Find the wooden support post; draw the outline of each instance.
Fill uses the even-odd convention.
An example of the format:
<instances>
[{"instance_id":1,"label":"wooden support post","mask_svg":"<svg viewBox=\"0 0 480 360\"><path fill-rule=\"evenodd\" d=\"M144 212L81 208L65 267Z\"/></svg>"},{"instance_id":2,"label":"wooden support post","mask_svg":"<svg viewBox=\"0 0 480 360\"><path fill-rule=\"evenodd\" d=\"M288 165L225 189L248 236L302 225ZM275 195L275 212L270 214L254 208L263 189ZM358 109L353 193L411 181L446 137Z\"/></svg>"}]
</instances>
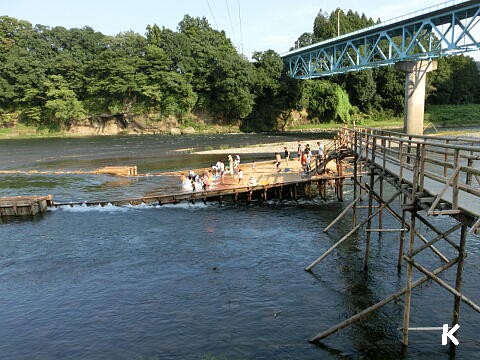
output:
<instances>
[{"instance_id":1,"label":"wooden support post","mask_svg":"<svg viewBox=\"0 0 480 360\"><path fill-rule=\"evenodd\" d=\"M404 310L403 323L403 331L402 329L403 338L402 342L406 347L408 344L408 332L410 316L411 296L412 285L413 277L413 266L410 262L407 266L407 282L405 294ZM414 250L415 234L414 230L415 228L415 215L416 211L415 210L411 212L410 227L410 233L409 250L408 252L410 257Z\"/></svg>"},{"instance_id":2,"label":"wooden support post","mask_svg":"<svg viewBox=\"0 0 480 360\"><path fill-rule=\"evenodd\" d=\"M460 238L460 246L458 260L456 277L455 288L456 291L461 292L462 286L463 277L464 261L466 254L465 248L467 235L467 225L464 223L462 223ZM454 299L454 306L452 320L452 326L458 323L460 316L460 311L461 297L456 295ZM450 349L451 353L455 353L456 345L450 342ZM455 336L458 338L458 335Z\"/></svg>"},{"instance_id":3,"label":"wooden support post","mask_svg":"<svg viewBox=\"0 0 480 360\"><path fill-rule=\"evenodd\" d=\"M452 293L462 301L468 305L474 310L480 313L480 306L462 294L443 280L424 267L413 260L409 256L404 256L405 260L414 267L426 275L448 291Z\"/></svg>"},{"instance_id":4,"label":"wooden support post","mask_svg":"<svg viewBox=\"0 0 480 360\"><path fill-rule=\"evenodd\" d=\"M397 264L397 268L399 272L401 269L403 257L403 253L405 236L405 232L401 232L400 235L399 246L399 250ZM402 208L401 227L404 228L406 227L406 215L407 211L404 206L402 206ZM402 193L403 205L406 205L407 203L407 197L404 193L403 195Z\"/></svg>"},{"instance_id":5,"label":"wooden support post","mask_svg":"<svg viewBox=\"0 0 480 360\"><path fill-rule=\"evenodd\" d=\"M404 159L403 148L403 143L401 140L399 143L399 181L400 185L402 184L403 180L403 174L404 162L403 157Z\"/></svg>"},{"instance_id":6,"label":"wooden support post","mask_svg":"<svg viewBox=\"0 0 480 360\"><path fill-rule=\"evenodd\" d=\"M378 177L380 177L379 186L379 192L380 198L384 199L383 198L384 188L383 174L383 170L382 169L382 174ZM382 228L383 226L383 212L382 210L379 214L378 221L378 228Z\"/></svg>"},{"instance_id":7,"label":"wooden support post","mask_svg":"<svg viewBox=\"0 0 480 360\"><path fill-rule=\"evenodd\" d=\"M377 138L373 137L372 150L370 169L370 190L374 190L375 176L375 168L376 146L376 139ZM365 271L368 267L368 261L370 249L371 234L372 233L368 232L366 238L364 264ZM367 223L367 228L371 228L371 218L373 202L373 196L372 191L369 191L368 210L368 217L369 219ZM378 211L380 213L381 211L381 207Z\"/></svg>"},{"instance_id":8,"label":"wooden support post","mask_svg":"<svg viewBox=\"0 0 480 360\"><path fill-rule=\"evenodd\" d=\"M381 146L382 144L382 167L380 177L379 188L379 192L380 198L384 199L383 198L384 186L384 182L383 180L385 172L386 164L386 140L382 138ZM379 214L378 219L378 228L382 228L383 226L383 212L382 210Z\"/></svg>"},{"instance_id":9,"label":"wooden support post","mask_svg":"<svg viewBox=\"0 0 480 360\"><path fill-rule=\"evenodd\" d=\"M413 276L413 264L409 261L407 268L407 277L404 306L403 327L403 332L402 330L403 337L402 341L405 347L408 345L408 331L410 320L411 295ZM416 150L416 155L413 168L412 191L411 205L416 207L416 201L419 173L419 167L420 147L417 143ZM411 212L410 223L409 227L410 231L409 236L410 237L408 255L412 258L415 244L415 233L416 209L414 208Z\"/></svg>"},{"instance_id":10,"label":"wooden support post","mask_svg":"<svg viewBox=\"0 0 480 360\"><path fill-rule=\"evenodd\" d=\"M471 185L472 181L472 173L468 172L467 171L466 178L466 183L467 185ZM467 163L467 167L471 168L472 166L473 168L473 159L469 158L468 157ZM473 155L473 152L470 152L470 155Z\"/></svg>"},{"instance_id":11,"label":"wooden support post","mask_svg":"<svg viewBox=\"0 0 480 360\"><path fill-rule=\"evenodd\" d=\"M424 192L424 176L426 155L426 148L424 143L422 144L421 145L421 149L419 165L419 174L421 174L423 175L419 177L419 192L422 193Z\"/></svg>"},{"instance_id":12,"label":"wooden support post","mask_svg":"<svg viewBox=\"0 0 480 360\"><path fill-rule=\"evenodd\" d=\"M343 179L340 178L336 180L336 188L337 198L338 200L343 202ZM343 175L343 165L340 159L338 157L336 161L337 169L337 175L340 177L344 176Z\"/></svg>"},{"instance_id":13,"label":"wooden support post","mask_svg":"<svg viewBox=\"0 0 480 360\"><path fill-rule=\"evenodd\" d=\"M404 232L409 230L405 228L393 229L388 229L381 228L377 229L367 229L364 231L369 232Z\"/></svg>"},{"instance_id":14,"label":"wooden support post","mask_svg":"<svg viewBox=\"0 0 480 360\"><path fill-rule=\"evenodd\" d=\"M448 243L456 249L459 250L459 246L453 241L449 238L448 237L449 231L445 232L443 232L439 230L432 224L426 219L422 216L417 213L417 218L423 223L436 233L438 234L436 235L441 235L443 239L447 241Z\"/></svg>"},{"instance_id":15,"label":"wooden support post","mask_svg":"<svg viewBox=\"0 0 480 360\"><path fill-rule=\"evenodd\" d=\"M432 239L433 240L427 241L425 238L425 242L424 245L420 246L419 248L415 249L412 255L413 256L414 256L422 251L428 247L433 248L433 244L440 240L440 239L444 238L455 231L463 225L459 223L448 230ZM447 262L449 260L441 259ZM418 215L417 218L419 218Z\"/></svg>"},{"instance_id":16,"label":"wooden support post","mask_svg":"<svg viewBox=\"0 0 480 360\"><path fill-rule=\"evenodd\" d=\"M400 192L395 193L390 199L383 204L372 214L366 219L360 223L351 230L333 245L318 258L304 269L309 272L314 267L321 261L337 247L342 243L362 226L368 222L372 218L377 215L380 210L392 202L400 193Z\"/></svg>"},{"instance_id":17,"label":"wooden support post","mask_svg":"<svg viewBox=\"0 0 480 360\"><path fill-rule=\"evenodd\" d=\"M458 200L459 190L458 185L459 181L459 177L458 175L454 177L452 185L452 209L457 211L458 207ZM455 149L454 152L454 166L456 169L460 167L460 153L459 149Z\"/></svg>"},{"instance_id":18,"label":"wooden support post","mask_svg":"<svg viewBox=\"0 0 480 360\"><path fill-rule=\"evenodd\" d=\"M363 143L362 133L360 133L359 138L357 157L356 164L357 164L357 177L358 175L358 171L361 174L363 173L362 166L362 162L361 164L363 153ZM362 175L361 175L359 180L358 177L354 178L357 180L357 184L360 184L362 180ZM363 194L362 193L362 189L360 187L359 189L359 195Z\"/></svg>"},{"instance_id":19,"label":"wooden support post","mask_svg":"<svg viewBox=\"0 0 480 360\"><path fill-rule=\"evenodd\" d=\"M405 292L407 288L403 288L403 289L391 295L379 302L371 306L357 314L347 319L336 325L317 335L309 340L312 343L318 343L322 339L336 332L361 320L372 312L397 299L402 296ZM446 270L452 266L457 263L458 259L455 259L431 272L436 275L437 275ZM419 286L431 278L425 275L424 277L416 281L412 285L412 289Z\"/></svg>"},{"instance_id":20,"label":"wooden support post","mask_svg":"<svg viewBox=\"0 0 480 360\"><path fill-rule=\"evenodd\" d=\"M354 160L353 164L354 166L353 173L354 171L353 184L353 195L354 199L357 199L357 187L358 165L358 157L359 159L358 150L358 144L357 146L358 139L357 132L355 132L354 135ZM356 206L357 201L353 201L352 216L352 224L353 228L356 225L357 219L356 209L357 205Z\"/></svg>"},{"instance_id":21,"label":"wooden support post","mask_svg":"<svg viewBox=\"0 0 480 360\"><path fill-rule=\"evenodd\" d=\"M388 212L397 220L402 223L402 228L406 228L409 229L410 227L405 220L405 215L402 211L402 217L397 214L389 205L384 206ZM437 249L431 244L426 245L443 261L448 262L448 258ZM403 255L404 237L401 240L398 263L401 266ZM422 234L415 229L415 234L420 240L426 244L430 242L422 235ZM375 200L382 204L383 201L375 191L372 191ZM365 185L365 190L369 191L368 185ZM407 211L404 205L403 210L405 212ZM421 219L417 212L417 218ZM449 234L446 232L445 236ZM456 245L453 247L458 248ZM359 185L362 186L362 184ZM405 194L402 195L405 196Z\"/></svg>"},{"instance_id":22,"label":"wooden support post","mask_svg":"<svg viewBox=\"0 0 480 360\"><path fill-rule=\"evenodd\" d=\"M356 203L360 200L360 197L357 197L331 222L323 231L324 232L326 232L335 224L347 213L350 208L354 207Z\"/></svg>"},{"instance_id":23,"label":"wooden support post","mask_svg":"<svg viewBox=\"0 0 480 360\"><path fill-rule=\"evenodd\" d=\"M448 147L445 147L444 150L444 164L445 164L443 168L443 174L444 178L447 178L448 170L447 164L448 162ZM449 144L449 140L447 138L446 143L447 146Z\"/></svg>"}]
</instances>

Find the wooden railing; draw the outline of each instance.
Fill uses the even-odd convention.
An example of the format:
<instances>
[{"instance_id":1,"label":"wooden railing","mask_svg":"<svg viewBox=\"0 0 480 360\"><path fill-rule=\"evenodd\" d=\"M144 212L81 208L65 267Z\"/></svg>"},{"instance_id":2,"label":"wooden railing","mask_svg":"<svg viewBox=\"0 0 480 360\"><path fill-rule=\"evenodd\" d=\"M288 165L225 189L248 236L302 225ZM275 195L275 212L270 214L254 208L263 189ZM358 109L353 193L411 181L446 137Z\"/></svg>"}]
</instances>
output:
<instances>
[{"instance_id":1,"label":"wooden railing","mask_svg":"<svg viewBox=\"0 0 480 360\"><path fill-rule=\"evenodd\" d=\"M419 193L424 192L426 179L431 179L444 185L438 194L433 194L435 198L429 210L429 214L459 213L458 194L462 191L477 197L476 202L480 201L480 141L472 138L458 137L443 137L415 135L409 135L401 133L370 128L356 128L352 129L342 128L340 132L341 145L351 149L368 161L375 162L384 170L395 169L400 181L406 181L417 184L418 188L413 190ZM451 209L441 211L435 209L444 196L444 195L451 190Z\"/></svg>"}]
</instances>

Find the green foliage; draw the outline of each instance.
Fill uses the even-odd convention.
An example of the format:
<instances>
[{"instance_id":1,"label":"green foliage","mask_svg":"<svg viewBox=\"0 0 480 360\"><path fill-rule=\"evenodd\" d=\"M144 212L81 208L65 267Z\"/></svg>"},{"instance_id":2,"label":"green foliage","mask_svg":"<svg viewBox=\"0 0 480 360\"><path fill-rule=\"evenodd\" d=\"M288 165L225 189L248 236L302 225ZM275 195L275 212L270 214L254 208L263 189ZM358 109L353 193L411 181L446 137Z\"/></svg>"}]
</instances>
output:
<instances>
[{"instance_id":1,"label":"green foliage","mask_svg":"<svg viewBox=\"0 0 480 360\"><path fill-rule=\"evenodd\" d=\"M180 118L186 114L199 111L227 123L234 123L250 115L254 104L253 90L254 66L238 53L224 33L212 29L205 18L194 18L186 15L179 25L177 32L160 28L156 25L148 26L145 37L130 31L113 36L106 36L87 27L80 29L51 28L41 25L33 27L30 23L5 16L0 19L0 111L21 111L23 120L31 124L59 126L88 115L143 114L163 117L173 115Z\"/></svg>"},{"instance_id":2,"label":"green foliage","mask_svg":"<svg viewBox=\"0 0 480 360\"><path fill-rule=\"evenodd\" d=\"M311 121L350 121L352 114L357 119L400 115L403 111L404 75L391 68L374 69L336 76L322 81L297 81L287 77L282 58L272 50L254 53L252 63L238 53L223 31L214 30L206 19L185 15L176 31L153 25L147 26L145 36L129 31L113 36L106 36L88 27L70 29L38 25L6 16L0 16L0 113L17 113L27 125L60 128L88 116L107 115L119 115L128 120L135 114L157 121L171 115L181 121L202 115L224 124L241 124L242 130L283 130L292 123L293 111L307 109ZM439 60L439 69L429 75L428 100L430 104L466 104L480 101L479 75L473 59L465 56L456 56ZM337 36L339 20L340 35L375 24L373 20L350 10L346 12L338 8L329 14L319 11L313 25L313 31L302 34L296 42L299 47Z\"/></svg>"},{"instance_id":3,"label":"green foliage","mask_svg":"<svg viewBox=\"0 0 480 360\"><path fill-rule=\"evenodd\" d=\"M272 50L262 52L257 52L253 55L255 68L254 75L253 91L255 96L255 102L252 113L242 124L242 129L246 131L258 130L261 131L284 130L290 120L292 110L297 107L301 92L300 91L301 82L292 79L287 77L283 62L279 55Z\"/></svg>"},{"instance_id":4,"label":"green foliage","mask_svg":"<svg viewBox=\"0 0 480 360\"><path fill-rule=\"evenodd\" d=\"M73 90L69 89L67 83L61 75L51 75L45 85L47 89L46 93L47 99L44 109L45 109L46 118L50 120L50 122L60 127L74 120L81 120L86 116L86 112L82 105L78 100Z\"/></svg>"},{"instance_id":5,"label":"green foliage","mask_svg":"<svg viewBox=\"0 0 480 360\"><path fill-rule=\"evenodd\" d=\"M425 121L430 122L438 126L480 126L480 104L466 104L462 105L427 105L425 112Z\"/></svg>"},{"instance_id":6,"label":"green foliage","mask_svg":"<svg viewBox=\"0 0 480 360\"><path fill-rule=\"evenodd\" d=\"M349 122L351 113L353 112L353 108L349 101L348 94L337 84L321 80L309 80L305 82L300 103L307 109L309 118L317 122L327 122L333 120L339 122Z\"/></svg>"},{"instance_id":7,"label":"green foliage","mask_svg":"<svg viewBox=\"0 0 480 360\"><path fill-rule=\"evenodd\" d=\"M480 76L476 64L473 59L467 56L462 55L443 58L438 60L438 69L431 73L431 77L429 80L429 94L428 101L432 104L467 104L480 101L480 91L478 85L480 82Z\"/></svg>"}]
</instances>

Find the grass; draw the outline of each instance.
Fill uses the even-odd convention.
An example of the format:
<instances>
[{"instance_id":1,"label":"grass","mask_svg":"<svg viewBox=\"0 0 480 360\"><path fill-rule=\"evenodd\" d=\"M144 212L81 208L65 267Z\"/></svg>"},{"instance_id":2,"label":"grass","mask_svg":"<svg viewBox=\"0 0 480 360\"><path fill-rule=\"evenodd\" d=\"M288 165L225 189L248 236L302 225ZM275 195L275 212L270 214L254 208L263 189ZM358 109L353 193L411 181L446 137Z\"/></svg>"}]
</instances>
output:
<instances>
[{"instance_id":1,"label":"grass","mask_svg":"<svg viewBox=\"0 0 480 360\"><path fill-rule=\"evenodd\" d=\"M425 117L425 123L430 122L436 126L449 127L480 126L480 104L469 104L465 105L436 105L427 107Z\"/></svg>"},{"instance_id":2,"label":"grass","mask_svg":"<svg viewBox=\"0 0 480 360\"><path fill-rule=\"evenodd\" d=\"M426 127L430 122L435 128L442 127L460 127L480 127L480 104L469 104L465 105L430 105L425 110L425 118L424 122ZM403 118L399 117L389 117L383 114L379 114L374 117L364 117L355 124L368 127L395 128L403 128ZM340 123L331 122L322 124L309 124L293 126L288 128L289 131L308 130L317 130L338 129L344 125Z\"/></svg>"},{"instance_id":3,"label":"grass","mask_svg":"<svg viewBox=\"0 0 480 360\"><path fill-rule=\"evenodd\" d=\"M52 131L48 129L41 129L23 124L17 123L16 127L10 128L0 128L0 139L16 138L21 139L35 138L56 137L70 137L73 135L60 131Z\"/></svg>"},{"instance_id":4,"label":"grass","mask_svg":"<svg viewBox=\"0 0 480 360\"><path fill-rule=\"evenodd\" d=\"M316 124L307 124L292 126L288 127L288 131L316 130L330 130L339 129L346 124L340 123L328 122L330 123ZM359 123L357 121L355 125L359 125L369 127L403 127L403 120L399 119L383 120L374 120L368 119L370 120L364 120Z\"/></svg>"}]
</instances>

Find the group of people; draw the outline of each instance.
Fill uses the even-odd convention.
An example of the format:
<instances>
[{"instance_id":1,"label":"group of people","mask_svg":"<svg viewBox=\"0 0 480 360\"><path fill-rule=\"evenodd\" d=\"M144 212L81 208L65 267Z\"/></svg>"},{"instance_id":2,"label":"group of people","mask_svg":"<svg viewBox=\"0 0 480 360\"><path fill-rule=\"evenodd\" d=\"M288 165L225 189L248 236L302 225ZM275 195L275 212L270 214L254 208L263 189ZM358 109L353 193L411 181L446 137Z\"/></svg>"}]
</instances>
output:
<instances>
[{"instance_id":1,"label":"group of people","mask_svg":"<svg viewBox=\"0 0 480 360\"><path fill-rule=\"evenodd\" d=\"M207 190L213 185L217 183L224 185L226 175L232 178L236 179L238 185L244 185L243 179L245 175L240 167L241 160L238 154L234 157L228 154L227 165L221 160L217 161L211 168L201 174L197 174L193 171L189 171L188 175L181 175L182 189L189 191L203 191ZM309 144L304 145L299 140L297 148L297 156L302 166L304 174L309 174L312 170L311 165L313 159L316 159L316 164L318 169L324 158L324 146L319 140L317 143L318 149L315 158ZM257 186L257 181L253 174L255 174L255 160L251 165L251 174L246 185L251 186ZM275 155L275 161L277 172L281 171L280 167L282 160L280 153L278 151ZM286 164L285 171L289 168L290 152L286 146L284 148L284 156ZM235 181L229 183L229 185L235 185Z\"/></svg>"},{"instance_id":2,"label":"group of people","mask_svg":"<svg viewBox=\"0 0 480 360\"><path fill-rule=\"evenodd\" d=\"M300 141L298 142L297 151L298 157L301 163L303 169L306 174L310 173L313 154L309 144L304 147ZM318 140L317 145L318 147L316 159L317 168L323 160L324 154L324 147L322 143Z\"/></svg>"},{"instance_id":3,"label":"group of people","mask_svg":"<svg viewBox=\"0 0 480 360\"><path fill-rule=\"evenodd\" d=\"M205 172L201 175L195 173L194 171L190 170L187 176L183 174L181 175L182 189L188 191L198 191L202 190L204 191L208 189L214 181L214 177L211 170Z\"/></svg>"},{"instance_id":4,"label":"group of people","mask_svg":"<svg viewBox=\"0 0 480 360\"><path fill-rule=\"evenodd\" d=\"M243 184L243 179L244 175L240 165L241 159L239 155L237 154L234 159L231 155L228 155L228 166L221 160L217 161L209 170L200 175L191 170L187 175L182 174L181 176L182 188L187 191L193 191L208 190L213 184L218 182L223 186L225 183L225 175L229 175L235 179L238 179L238 184ZM253 175L249 177L248 186L256 186L257 182ZM255 172L255 161L252 164L252 172Z\"/></svg>"},{"instance_id":5,"label":"group of people","mask_svg":"<svg viewBox=\"0 0 480 360\"><path fill-rule=\"evenodd\" d=\"M301 163L304 173L308 173L311 171L311 167L312 159L314 156L309 144L305 144L305 148L299 140L297 148L297 158ZM315 156L317 167L323 161L324 153L324 146L319 140L317 143L318 148L316 158ZM275 152L275 161L277 172L281 172L280 165L282 160L279 152ZM290 158L290 152L286 146L284 148L284 154L286 165L286 169L288 169Z\"/></svg>"}]
</instances>

